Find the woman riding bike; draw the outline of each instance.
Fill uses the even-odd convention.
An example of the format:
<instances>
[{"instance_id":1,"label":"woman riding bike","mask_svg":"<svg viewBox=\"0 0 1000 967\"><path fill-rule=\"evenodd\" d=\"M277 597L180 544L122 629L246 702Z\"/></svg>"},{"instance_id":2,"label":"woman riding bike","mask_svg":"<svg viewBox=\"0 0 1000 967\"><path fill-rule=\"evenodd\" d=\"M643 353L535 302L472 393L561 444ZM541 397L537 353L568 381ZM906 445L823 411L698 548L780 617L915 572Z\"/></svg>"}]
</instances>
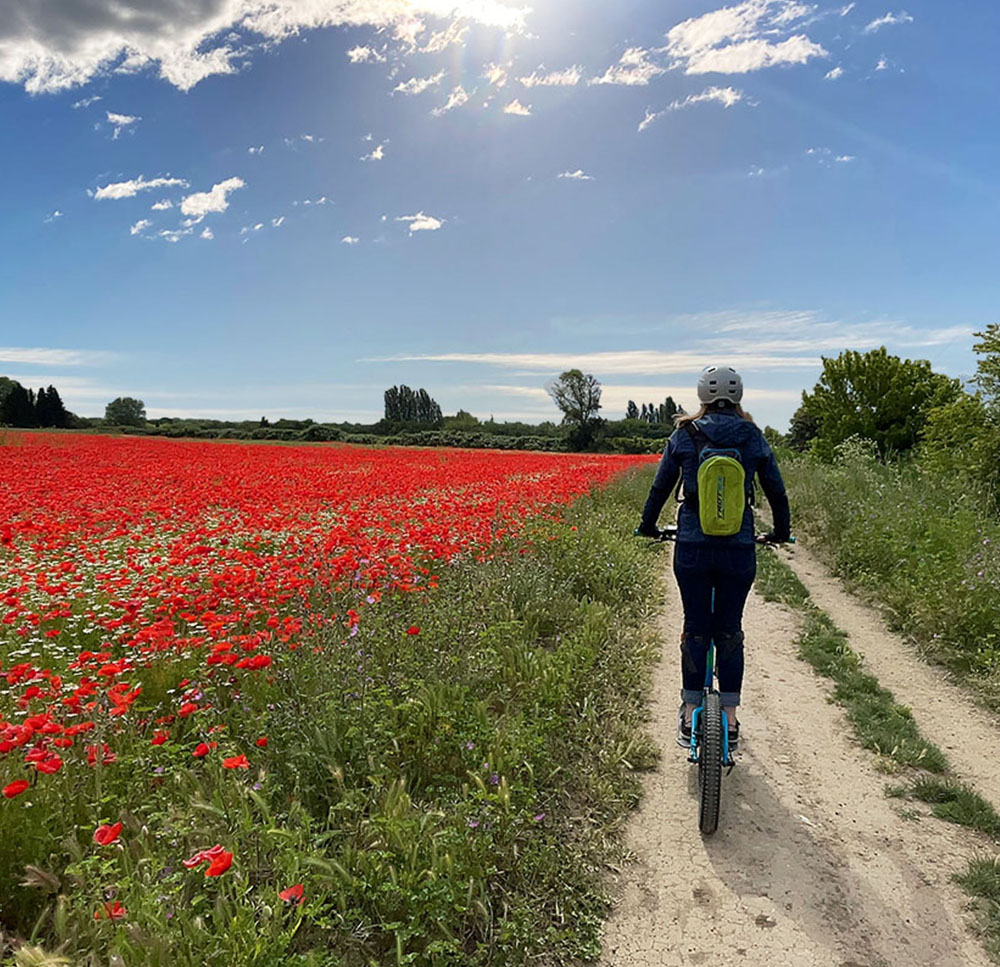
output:
<instances>
[{"instance_id":1,"label":"woman riding bike","mask_svg":"<svg viewBox=\"0 0 1000 967\"><path fill-rule=\"evenodd\" d=\"M678 715L677 742L684 747L690 747L692 714L702 701L709 644L715 642L720 694L728 724L730 749L736 748L740 729L736 716L744 671L744 640L742 618L745 602L756 575L756 555L752 501L754 475L759 479L772 511L774 529L760 539L769 543L783 543L790 539L790 511L784 484L773 453L762 432L742 408L743 385L741 377L731 366L706 366L697 385L700 408L696 414L681 416L664 452L636 533L643 536L658 537L657 518L679 478L685 495L679 513L673 568L683 602L684 624L681 646L683 687ZM699 468L707 454L724 453L739 460L745 474L746 495L740 521L738 509L734 533L721 537L705 533L699 511Z\"/></svg>"}]
</instances>

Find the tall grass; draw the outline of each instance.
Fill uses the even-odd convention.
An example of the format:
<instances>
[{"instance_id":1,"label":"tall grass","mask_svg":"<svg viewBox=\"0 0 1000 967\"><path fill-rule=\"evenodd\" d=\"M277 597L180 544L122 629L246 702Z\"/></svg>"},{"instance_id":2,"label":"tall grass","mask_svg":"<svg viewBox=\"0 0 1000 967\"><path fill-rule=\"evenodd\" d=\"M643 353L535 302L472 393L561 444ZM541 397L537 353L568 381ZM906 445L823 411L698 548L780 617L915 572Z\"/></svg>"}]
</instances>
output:
<instances>
[{"instance_id":1,"label":"tall grass","mask_svg":"<svg viewBox=\"0 0 1000 967\"><path fill-rule=\"evenodd\" d=\"M805 535L840 576L882 606L891 626L914 639L926 653L992 696L1000 695L1000 526L985 496L944 476L925 472L913 461L885 466L861 445L843 445L833 466L800 456L785 459L782 464L792 503L796 531Z\"/></svg>"},{"instance_id":2,"label":"tall grass","mask_svg":"<svg viewBox=\"0 0 1000 967\"><path fill-rule=\"evenodd\" d=\"M143 733L117 748L117 763L90 772L85 789L65 770L4 805L0 851L0 963L27 963L53 952L80 966L165 967L312 965L327 967L559 964L596 956L606 902L600 873L620 852L617 833L638 796L636 769L652 766L656 750L643 732L645 691L655 650L649 625L660 568L649 550L629 535L650 482L644 473L566 509L562 523L540 522L527 545L506 547L484 562L467 561L444 570L436 593L383 599L348 644L298 652L267 682L213 698L219 751L196 760L182 738L154 747ZM230 869L210 880L180 861L217 843L235 855ZM100 848L91 839L97 824L123 822L120 841ZM244 750L251 770L222 769L219 759ZM281 900L279 890L302 883L303 902ZM120 920L105 916L118 903L127 912Z\"/></svg>"}]
</instances>

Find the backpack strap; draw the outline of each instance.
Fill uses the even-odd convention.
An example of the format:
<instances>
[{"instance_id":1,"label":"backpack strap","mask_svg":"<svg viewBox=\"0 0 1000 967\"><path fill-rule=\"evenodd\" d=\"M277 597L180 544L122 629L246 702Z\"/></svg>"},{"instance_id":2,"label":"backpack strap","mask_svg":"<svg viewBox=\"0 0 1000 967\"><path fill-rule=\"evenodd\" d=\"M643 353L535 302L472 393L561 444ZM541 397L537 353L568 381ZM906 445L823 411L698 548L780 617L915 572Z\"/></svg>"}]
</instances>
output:
<instances>
[{"instance_id":1,"label":"backpack strap","mask_svg":"<svg viewBox=\"0 0 1000 967\"><path fill-rule=\"evenodd\" d=\"M694 420L690 420L683 424L685 429L690 437L695 448L696 457L699 457L701 452L710 440L701 428L696 426ZM677 503L684 503L687 499L687 495L683 490L683 472L679 477L674 496Z\"/></svg>"}]
</instances>

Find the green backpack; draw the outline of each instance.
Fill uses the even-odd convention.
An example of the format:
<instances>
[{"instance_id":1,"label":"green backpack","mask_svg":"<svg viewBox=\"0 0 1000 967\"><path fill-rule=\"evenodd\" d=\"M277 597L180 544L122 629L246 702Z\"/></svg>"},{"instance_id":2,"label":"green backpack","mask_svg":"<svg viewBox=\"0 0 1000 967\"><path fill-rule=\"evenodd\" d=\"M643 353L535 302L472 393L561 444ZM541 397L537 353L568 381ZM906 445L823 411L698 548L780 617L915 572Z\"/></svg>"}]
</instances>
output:
<instances>
[{"instance_id":1,"label":"green backpack","mask_svg":"<svg viewBox=\"0 0 1000 967\"><path fill-rule=\"evenodd\" d=\"M751 492L747 485L746 472L740 460L740 451L735 448L717 448L706 434L691 421L686 427L695 445L699 462L697 475L699 520L702 531L708 536L734 536L741 531L745 508L752 502Z\"/></svg>"}]
</instances>

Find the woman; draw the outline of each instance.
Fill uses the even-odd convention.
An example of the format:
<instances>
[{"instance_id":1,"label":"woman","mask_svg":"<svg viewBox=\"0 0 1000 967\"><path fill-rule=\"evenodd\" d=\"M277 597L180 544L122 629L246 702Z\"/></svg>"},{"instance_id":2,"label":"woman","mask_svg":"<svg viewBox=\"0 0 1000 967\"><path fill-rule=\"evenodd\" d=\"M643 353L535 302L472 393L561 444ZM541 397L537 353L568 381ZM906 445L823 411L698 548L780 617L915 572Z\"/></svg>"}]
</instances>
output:
<instances>
[{"instance_id":1,"label":"woman","mask_svg":"<svg viewBox=\"0 0 1000 967\"><path fill-rule=\"evenodd\" d=\"M701 704L709 645L714 639L721 700L727 717L730 748L737 746L740 728L736 716L744 670L743 608L756 574L756 554L752 502L753 480L757 475L772 510L774 527L762 540L779 544L790 539L790 512L784 484L773 453L763 434L741 406L743 387L741 376L730 366L709 366L701 374L697 388L700 408L696 414L682 416L665 449L636 533L645 536L658 536L657 517L680 477L685 495L680 511L673 567L683 602L684 626L681 644L683 685L678 720L678 745L690 745L692 712ZM745 473L746 501L738 531L730 536L709 536L703 531L698 506L698 469L704 449L727 450L741 463Z\"/></svg>"}]
</instances>

